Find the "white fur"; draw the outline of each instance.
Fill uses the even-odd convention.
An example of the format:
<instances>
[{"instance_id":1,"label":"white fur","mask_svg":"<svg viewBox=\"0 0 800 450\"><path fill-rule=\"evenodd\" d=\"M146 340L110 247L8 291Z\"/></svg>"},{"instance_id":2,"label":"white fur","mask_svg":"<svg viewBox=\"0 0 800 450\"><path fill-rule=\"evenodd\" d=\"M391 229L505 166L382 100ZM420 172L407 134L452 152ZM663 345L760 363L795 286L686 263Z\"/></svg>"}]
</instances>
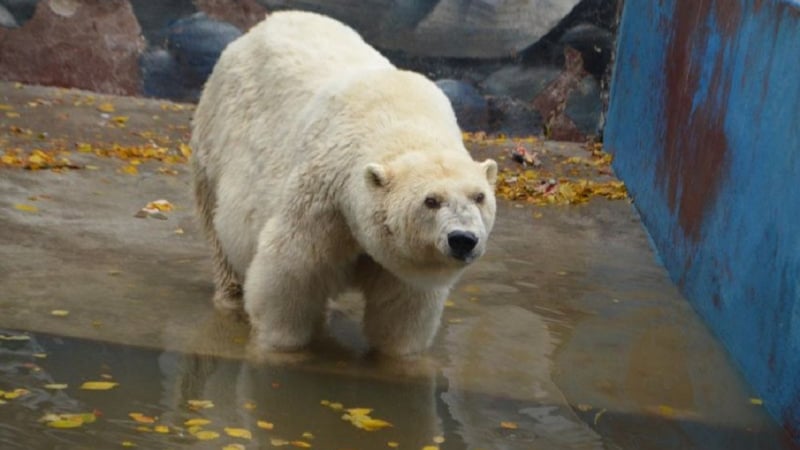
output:
<instances>
[{"instance_id":1,"label":"white fur","mask_svg":"<svg viewBox=\"0 0 800 450\"><path fill-rule=\"evenodd\" d=\"M225 305L239 280L243 280L244 306L253 327L253 343L259 351L297 349L307 344L323 318L326 301L351 287L363 291L367 303L364 330L372 345L385 353L406 354L426 350L435 335L446 295L468 263L482 254L496 214L493 186L497 168L493 161L474 162L464 147L449 99L431 82L419 74L398 70L349 28L329 18L310 13L278 11L227 47L208 81L194 116L192 141L198 203L207 220L207 231L217 250L217 306ZM457 260L449 255L447 232L462 229L474 233L480 241L467 262ZM431 210L423 203L430 194L441 200L441 208ZM479 192L486 197L480 204L474 200Z\"/></svg>"}]
</instances>

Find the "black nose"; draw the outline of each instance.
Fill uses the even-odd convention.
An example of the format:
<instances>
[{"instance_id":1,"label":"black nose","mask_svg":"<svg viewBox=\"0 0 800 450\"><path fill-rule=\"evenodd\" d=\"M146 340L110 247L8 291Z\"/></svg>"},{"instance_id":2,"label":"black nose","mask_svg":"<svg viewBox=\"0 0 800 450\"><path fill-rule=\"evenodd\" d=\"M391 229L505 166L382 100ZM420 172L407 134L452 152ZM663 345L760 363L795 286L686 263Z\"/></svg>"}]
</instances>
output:
<instances>
[{"instance_id":1,"label":"black nose","mask_svg":"<svg viewBox=\"0 0 800 450\"><path fill-rule=\"evenodd\" d=\"M474 233L465 231L454 231L449 233L447 237L449 246L450 246L453 257L464 261L470 253L475 247L479 240L477 236Z\"/></svg>"}]
</instances>

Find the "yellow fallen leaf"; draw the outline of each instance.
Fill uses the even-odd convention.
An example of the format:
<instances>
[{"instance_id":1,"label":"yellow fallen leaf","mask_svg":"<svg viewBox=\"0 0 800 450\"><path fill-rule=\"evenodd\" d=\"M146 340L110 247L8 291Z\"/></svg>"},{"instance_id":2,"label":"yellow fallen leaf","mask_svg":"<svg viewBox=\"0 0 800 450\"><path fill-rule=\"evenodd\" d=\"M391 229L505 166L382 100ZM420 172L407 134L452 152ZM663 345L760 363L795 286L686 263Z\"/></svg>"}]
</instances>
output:
<instances>
[{"instance_id":1,"label":"yellow fallen leaf","mask_svg":"<svg viewBox=\"0 0 800 450\"><path fill-rule=\"evenodd\" d=\"M47 354L45 353L34 353L32 356L39 359L43 359L47 358Z\"/></svg>"},{"instance_id":2,"label":"yellow fallen leaf","mask_svg":"<svg viewBox=\"0 0 800 450\"><path fill-rule=\"evenodd\" d=\"M0 111L10 111L14 109L12 105L8 104L0 104Z\"/></svg>"},{"instance_id":3,"label":"yellow fallen leaf","mask_svg":"<svg viewBox=\"0 0 800 450\"><path fill-rule=\"evenodd\" d=\"M135 427L135 430L141 432L146 432L144 433L152 432L152 429L146 426L142 425Z\"/></svg>"},{"instance_id":4,"label":"yellow fallen leaf","mask_svg":"<svg viewBox=\"0 0 800 450\"><path fill-rule=\"evenodd\" d=\"M130 441L124 441L120 444L124 447L136 447L136 444Z\"/></svg>"},{"instance_id":5,"label":"yellow fallen leaf","mask_svg":"<svg viewBox=\"0 0 800 450\"><path fill-rule=\"evenodd\" d=\"M150 424L154 423L156 422L156 418L145 415L141 413L135 412L133 412L128 414L130 418L139 423Z\"/></svg>"},{"instance_id":6,"label":"yellow fallen leaf","mask_svg":"<svg viewBox=\"0 0 800 450\"><path fill-rule=\"evenodd\" d=\"M245 439L252 439L252 435L250 431L246 429L240 428L229 427L225 427L224 430L227 435L234 437Z\"/></svg>"},{"instance_id":7,"label":"yellow fallen leaf","mask_svg":"<svg viewBox=\"0 0 800 450\"><path fill-rule=\"evenodd\" d=\"M179 145L179 149L181 153L185 158L189 158L190 157L192 153L192 149L188 145L184 143L180 143Z\"/></svg>"},{"instance_id":8,"label":"yellow fallen leaf","mask_svg":"<svg viewBox=\"0 0 800 450\"><path fill-rule=\"evenodd\" d=\"M315 436L310 432L303 432L301 436L306 439L313 440Z\"/></svg>"},{"instance_id":9,"label":"yellow fallen leaf","mask_svg":"<svg viewBox=\"0 0 800 450\"><path fill-rule=\"evenodd\" d=\"M672 407L664 405L659 405L657 409L658 414L659 414L666 417L670 417L675 416L675 411Z\"/></svg>"},{"instance_id":10,"label":"yellow fallen leaf","mask_svg":"<svg viewBox=\"0 0 800 450\"><path fill-rule=\"evenodd\" d=\"M365 416L372 412L372 409L366 408L348 408L346 411L352 415L355 416Z\"/></svg>"},{"instance_id":11,"label":"yellow fallen leaf","mask_svg":"<svg viewBox=\"0 0 800 450\"><path fill-rule=\"evenodd\" d=\"M187 402L190 409L197 410L202 409L206 409L214 407L213 402L209 400L188 400Z\"/></svg>"},{"instance_id":12,"label":"yellow fallen leaf","mask_svg":"<svg viewBox=\"0 0 800 450\"><path fill-rule=\"evenodd\" d=\"M129 120L129 117L127 116L116 116L112 118L112 121L116 123L116 124L123 125Z\"/></svg>"},{"instance_id":13,"label":"yellow fallen leaf","mask_svg":"<svg viewBox=\"0 0 800 450\"><path fill-rule=\"evenodd\" d=\"M271 440L270 438L270 443L272 446L279 447L289 445L289 441L283 439L273 438Z\"/></svg>"},{"instance_id":14,"label":"yellow fallen leaf","mask_svg":"<svg viewBox=\"0 0 800 450\"><path fill-rule=\"evenodd\" d=\"M423 446L422 450L439 450L439 447L434 445Z\"/></svg>"},{"instance_id":15,"label":"yellow fallen leaf","mask_svg":"<svg viewBox=\"0 0 800 450\"><path fill-rule=\"evenodd\" d=\"M302 448L311 448L312 446L311 444L304 441L296 440L295 441L291 441L290 444L295 447Z\"/></svg>"},{"instance_id":16,"label":"yellow fallen leaf","mask_svg":"<svg viewBox=\"0 0 800 450\"><path fill-rule=\"evenodd\" d=\"M30 340L30 336L26 335L0 335L0 340L13 341L25 341Z\"/></svg>"},{"instance_id":17,"label":"yellow fallen leaf","mask_svg":"<svg viewBox=\"0 0 800 450\"><path fill-rule=\"evenodd\" d=\"M272 430L274 428L274 424L273 423L261 420L257 420L257 426L262 429L268 430Z\"/></svg>"},{"instance_id":18,"label":"yellow fallen leaf","mask_svg":"<svg viewBox=\"0 0 800 450\"><path fill-rule=\"evenodd\" d=\"M441 444L445 442L445 438L442 436L437 436L433 438L433 442L437 444Z\"/></svg>"},{"instance_id":19,"label":"yellow fallen leaf","mask_svg":"<svg viewBox=\"0 0 800 450\"><path fill-rule=\"evenodd\" d=\"M320 403L322 406L328 406L330 405L330 401L328 400L321 400Z\"/></svg>"},{"instance_id":20,"label":"yellow fallen leaf","mask_svg":"<svg viewBox=\"0 0 800 450\"><path fill-rule=\"evenodd\" d=\"M115 111L114 105L112 103L106 102L97 106L97 109L102 112L110 113Z\"/></svg>"},{"instance_id":21,"label":"yellow fallen leaf","mask_svg":"<svg viewBox=\"0 0 800 450\"><path fill-rule=\"evenodd\" d=\"M69 315L70 314L68 310L63 310L57 309L51 311L51 315L59 317L65 317Z\"/></svg>"},{"instance_id":22,"label":"yellow fallen leaf","mask_svg":"<svg viewBox=\"0 0 800 450\"><path fill-rule=\"evenodd\" d=\"M104 381L88 381L81 384L81 389L88 390L109 390L119 385L115 382Z\"/></svg>"},{"instance_id":23,"label":"yellow fallen leaf","mask_svg":"<svg viewBox=\"0 0 800 450\"><path fill-rule=\"evenodd\" d=\"M162 434L168 434L169 432L169 427L165 425L158 425L153 428L153 430L154 432Z\"/></svg>"},{"instance_id":24,"label":"yellow fallen leaf","mask_svg":"<svg viewBox=\"0 0 800 450\"><path fill-rule=\"evenodd\" d=\"M399 447L399 443L394 441L389 441L388 443L387 441L387 446L391 448L397 448Z\"/></svg>"},{"instance_id":25,"label":"yellow fallen leaf","mask_svg":"<svg viewBox=\"0 0 800 450\"><path fill-rule=\"evenodd\" d=\"M336 411L341 410L343 409L343 405L341 403L335 402L333 403L331 403L328 405L332 410Z\"/></svg>"},{"instance_id":26,"label":"yellow fallen leaf","mask_svg":"<svg viewBox=\"0 0 800 450\"><path fill-rule=\"evenodd\" d=\"M92 152L92 145L88 143L77 143L76 146L77 151L83 153L88 153Z\"/></svg>"},{"instance_id":27,"label":"yellow fallen leaf","mask_svg":"<svg viewBox=\"0 0 800 450\"><path fill-rule=\"evenodd\" d=\"M255 402L251 401L248 401L243 404L244 409L253 411L252 410L256 409L257 406ZM177 234L183 234L183 230L179 228L175 230L176 235Z\"/></svg>"},{"instance_id":28,"label":"yellow fallen leaf","mask_svg":"<svg viewBox=\"0 0 800 450\"><path fill-rule=\"evenodd\" d=\"M134 165L130 165L130 164L121 168L122 172L130 175L134 175L138 174L138 170L136 166Z\"/></svg>"},{"instance_id":29,"label":"yellow fallen leaf","mask_svg":"<svg viewBox=\"0 0 800 450\"><path fill-rule=\"evenodd\" d=\"M200 440L212 440L217 438L220 436L219 433L213 431L203 430L195 433L194 434L195 437Z\"/></svg>"},{"instance_id":30,"label":"yellow fallen leaf","mask_svg":"<svg viewBox=\"0 0 800 450\"><path fill-rule=\"evenodd\" d=\"M7 400L12 400L28 394L30 392L26 389L21 388L17 388L12 391L0 391L1 392L2 392L2 397Z\"/></svg>"},{"instance_id":31,"label":"yellow fallen leaf","mask_svg":"<svg viewBox=\"0 0 800 450\"><path fill-rule=\"evenodd\" d=\"M55 390L60 390L65 389L69 386L67 384L59 383L53 383L44 385L45 390L46 389Z\"/></svg>"},{"instance_id":32,"label":"yellow fallen leaf","mask_svg":"<svg viewBox=\"0 0 800 450\"><path fill-rule=\"evenodd\" d=\"M763 405L763 400L759 398L750 398L749 401L751 404L756 405Z\"/></svg>"},{"instance_id":33,"label":"yellow fallen leaf","mask_svg":"<svg viewBox=\"0 0 800 450\"><path fill-rule=\"evenodd\" d=\"M373 431L388 427L392 427L392 424L384 420L371 418L368 418L360 421L359 420L360 428L364 429L368 431Z\"/></svg>"},{"instance_id":34,"label":"yellow fallen leaf","mask_svg":"<svg viewBox=\"0 0 800 450\"><path fill-rule=\"evenodd\" d=\"M200 418L192 418L194 419L189 419L184 422L185 427L201 426L206 425L211 423L211 421L206 419Z\"/></svg>"},{"instance_id":35,"label":"yellow fallen leaf","mask_svg":"<svg viewBox=\"0 0 800 450\"><path fill-rule=\"evenodd\" d=\"M517 429L518 427L518 425L514 422L506 421L504 421L500 423L500 427L506 429Z\"/></svg>"},{"instance_id":36,"label":"yellow fallen leaf","mask_svg":"<svg viewBox=\"0 0 800 450\"><path fill-rule=\"evenodd\" d=\"M240 444L228 444L221 449L226 450L245 450L246 447L244 445Z\"/></svg>"},{"instance_id":37,"label":"yellow fallen leaf","mask_svg":"<svg viewBox=\"0 0 800 450\"><path fill-rule=\"evenodd\" d=\"M73 418L71 419L59 419L47 422L47 426L54 428L65 429L72 428L76 428L81 426L85 423L82 420Z\"/></svg>"},{"instance_id":38,"label":"yellow fallen leaf","mask_svg":"<svg viewBox=\"0 0 800 450\"><path fill-rule=\"evenodd\" d=\"M36 212L38 211L38 207L34 206L35 205L21 204L14 204L14 208L21 211L28 212Z\"/></svg>"},{"instance_id":39,"label":"yellow fallen leaf","mask_svg":"<svg viewBox=\"0 0 800 450\"><path fill-rule=\"evenodd\" d=\"M455 306L455 302L451 300L446 300L444 304L445 307L453 307Z\"/></svg>"},{"instance_id":40,"label":"yellow fallen leaf","mask_svg":"<svg viewBox=\"0 0 800 450\"><path fill-rule=\"evenodd\" d=\"M9 118L19 118L20 116L21 115L17 112L6 112L5 115Z\"/></svg>"}]
</instances>

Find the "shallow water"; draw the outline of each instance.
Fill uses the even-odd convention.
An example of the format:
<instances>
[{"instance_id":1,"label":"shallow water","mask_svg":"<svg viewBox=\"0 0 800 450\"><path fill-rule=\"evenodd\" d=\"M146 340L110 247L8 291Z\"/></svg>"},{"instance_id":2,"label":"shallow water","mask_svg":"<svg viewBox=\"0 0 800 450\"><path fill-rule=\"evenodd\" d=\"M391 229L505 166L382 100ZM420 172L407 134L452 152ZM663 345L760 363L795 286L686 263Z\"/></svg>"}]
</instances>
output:
<instances>
[{"instance_id":1,"label":"shallow water","mask_svg":"<svg viewBox=\"0 0 800 450\"><path fill-rule=\"evenodd\" d=\"M460 379L479 376L452 360L441 371L423 363L413 371L402 371L366 357L353 362L327 360L332 367L325 371L324 364L253 364L233 359L170 352L24 332L29 341L0 341L0 390L23 388L31 392L0 406L0 448L119 448L125 440L142 448L221 448L234 442L250 448L265 448L284 443L276 440L306 442L315 448L338 449L388 449L388 442L397 442L400 448L419 449L431 444L443 449L617 449L771 449L790 448L781 433L765 422L762 429L745 430L721 420L713 423L699 417L669 417L596 409L548 398L546 385L517 394L524 384L501 386L491 393L466 388ZM368 433L341 419L342 412L320 404L324 400L343 403L344 407L373 407L372 416L392 422L392 427ZM74 429L55 429L38 422L44 413L95 413L98 420ZM202 428L218 432L221 437L203 442L192 435L183 423L191 418L205 418L212 422ZM140 424L128 417L134 411L158 420L146 426L167 425L168 433L138 431ZM120 384L108 391L90 391L78 389L83 381L109 379ZM525 362L517 360L522 366L494 367L500 377L508 381L508 371L524 378ZM246 428L252 432L252 440L227 436L224 427ZM188 400L211 400L213 407L192 411ZM48 383L65 383L70 387L55 391L42 388ZM259 429L257 420L267 420L275 426L272 430ZM20 335L10 330L0 330L1 335ZM462 339L457 333L447 339ZM476 370L493 371L487 366Z\"/></svg>"}]
</instances>

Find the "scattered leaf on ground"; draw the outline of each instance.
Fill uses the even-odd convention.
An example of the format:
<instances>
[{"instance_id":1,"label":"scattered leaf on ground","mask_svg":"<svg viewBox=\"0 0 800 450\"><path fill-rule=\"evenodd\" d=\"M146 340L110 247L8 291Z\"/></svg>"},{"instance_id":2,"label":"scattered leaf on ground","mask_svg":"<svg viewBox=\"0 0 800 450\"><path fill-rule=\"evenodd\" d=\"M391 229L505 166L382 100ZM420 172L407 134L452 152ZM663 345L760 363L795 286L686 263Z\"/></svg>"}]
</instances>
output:
<instances>
[{"instance_id":1,"label":"scattered leaf on ground","mask_svg":"<svg viewBox=\"0 0 800 450\"><path fill-rule=\"evenodd\" d=\"M372 418L369 415L372 409L366 408L348 408L347 413L342 416L342 419L349 422L356 427L368 431L374 431L389 427L392 427L392 424L384 420Z\"/></svg>"},{"instance_id":2,"label":"scattered leaf on ground","mask_svg":"<svg viewBox=\"0 0 800 450\"><path fill-rule=\"evenodd\" d=\"M121 444L124 447L136 447L136 444L130 441L122 441Z\"/></svg>"},{"instance_id":3,"label":"scattered leaf on ground","mask_svg":"<svg viewBox=\"0 0 800 450\"><path fill-rule=\"evenodd\" d=\"M763 405L763 400L759 398L750 398L749 401L751 404L756 405Z\"/></svg>"},{"instance_id":4,"label":"scattered leaf on ground","mask_svg":"<svg viewBox=\"0 0 800 450\"><path fill-rule=\"evenodd\" d=\"M274 428L274 424L270 422L262 420L258 420L257 422L257 426L262 429L268 430L272 430Z\"/></svg>"},{"instance_id":5,"label":"scattered leaf on ground","mask_svg":"<svg viewBox=\"0 0 800 450\"><path fill-rule=\"evenodd\" d=\"M246 447L241 444L236 443L232 444L228 444L221 449L226 450L245 450Z\"/></svg>"},{"instance_id":6,"label":"scattered leaf on ground","mask_svg":"<svg viewBox=\"0 0 800 450\"><path fill-rule=\"evenodd\" d=\"M514 422L506 421L504 421L500 423L500 427L506 429L517 429L518 427L518 425Z\"/></svg>"},{"instance_id":7,"label":"scattered leaf on ground","mask_svg":"<svg viewBox=\"0 0 800 450\"><path fill-rule=\"evenodd\" d=\"M65 389L69 386L68 385L63 383L52 383L48 384L45 384L44 387L45 389L54 390L61 390Z\"/></svg>"},{"instance_id":8,"label":"scattered leaf on ground","mask_svg":"<svg viewBox=\"0 0 800 450\"><path fill-rule=\"evenodd\" d=\"M387 441L387 446L391 448L397 448L399 447L399 443L394 441L389 441L388 443Z\"/></svg>"},{"instance_id":9,"label":"scattered leaf on ground","mask_svg":"<svg viewBox=\"0 0 800 450\"><path fill-rule=\"evenodd\" d=\"M313 440L315 436L310 432L303 432L301 436L306 439Z\"/></svg>"},{"instance_id":10,"label":"scattered leaf on ground","mask_svg":"<svg viewBox=\"0 0 800 450\"><path fill-rule=\"evenodd\" d=\"M433 442L437 444L441 444L445 442L445 440L444 436L437 436L433 438Z\"/></svg>"},{"instance_id":11,"label":"scattered leaf on ground","mask_svg":"<svg viewBox=\"0 0 800 450\"><path fill-rule=\"evenodd\" d=\"M32 212L30 213L36 212L39 210L37 206L25 204L14 204L14 208L20 211L27 212Z\"/></svg>"},{"instance_id":12,"label":"scattered leaf on ground","mask_svg":"<svg viewBox=\"0 0 800 450\"><path fill-rule=\"evenodd\" d=\"M169 432L169 427L165 425L158 425L153 428L153 430L154 432L162 434L168 434Z\"/></svg>"},{"instance_id":13,"label":"scattered leaf on ground","mask_svg":"<svg viewBox=\"0 0 800 450\"><path fill-rule=\"evenodd\" d=\"M274 438L270 439L270 444L273 446L277 447L286 446L290 444L290 442L286 440L277 438Z\"/></svg>"},{"instance_id":14,"label":"scattered leaf on ground","mask_svg":"<svg viewBox=\"0 0 800 450\"><path fill-rule=\"evenodd\" d=\"M30 340L30 336L21 334L19 335L0 335L0 340L11 341L25 341Z\"/></svg>"},{"instance_id":15,"label":"scattered leaf on ground","mask_svg":"<svg viewBox=\"0 0 800 450\"><path fill-rule=\"evenodd\" d=\"M295 440L290 442L291 445L298 448L310 448L313 446L309 443L304 441L299 440Z\"/></svg>"},{"instance_id":16,"label":"scattered leaf on ground","mask_svg":"<svg viewBox=\"0 0 800 450\"><path fill-rule=\"evenodd\" d=\"M65 317L69 315L71 313L67 310L56 309L51 311L51 315L59 317Z\"/></svg>"},{"instance_id":17,"label":"scattered leaf on ground","mask_svg":"<svg viewBox=\"0 0 800 450\"><path fill-rule=\"evenodd\" d=\"M110 113L115 111L114 105L112 103L108 102L104 102L97 106L97 109L102 112L109 113Z\"/></svg>"},{"instance_id":18,"label":"scattered leaf on ground","mask_svg":"<svg viewBox=\"0 0 800 450\"><path fill-rule=\"evenodd\" d=\"M251 401L246 401L243 406L246 410L252 410L256 409L257 406L255 402ZM179 229L175 231L177 235L178 230L180 230L179 234L183 234L183 230Z\"/></svg>"}]
</instances>

